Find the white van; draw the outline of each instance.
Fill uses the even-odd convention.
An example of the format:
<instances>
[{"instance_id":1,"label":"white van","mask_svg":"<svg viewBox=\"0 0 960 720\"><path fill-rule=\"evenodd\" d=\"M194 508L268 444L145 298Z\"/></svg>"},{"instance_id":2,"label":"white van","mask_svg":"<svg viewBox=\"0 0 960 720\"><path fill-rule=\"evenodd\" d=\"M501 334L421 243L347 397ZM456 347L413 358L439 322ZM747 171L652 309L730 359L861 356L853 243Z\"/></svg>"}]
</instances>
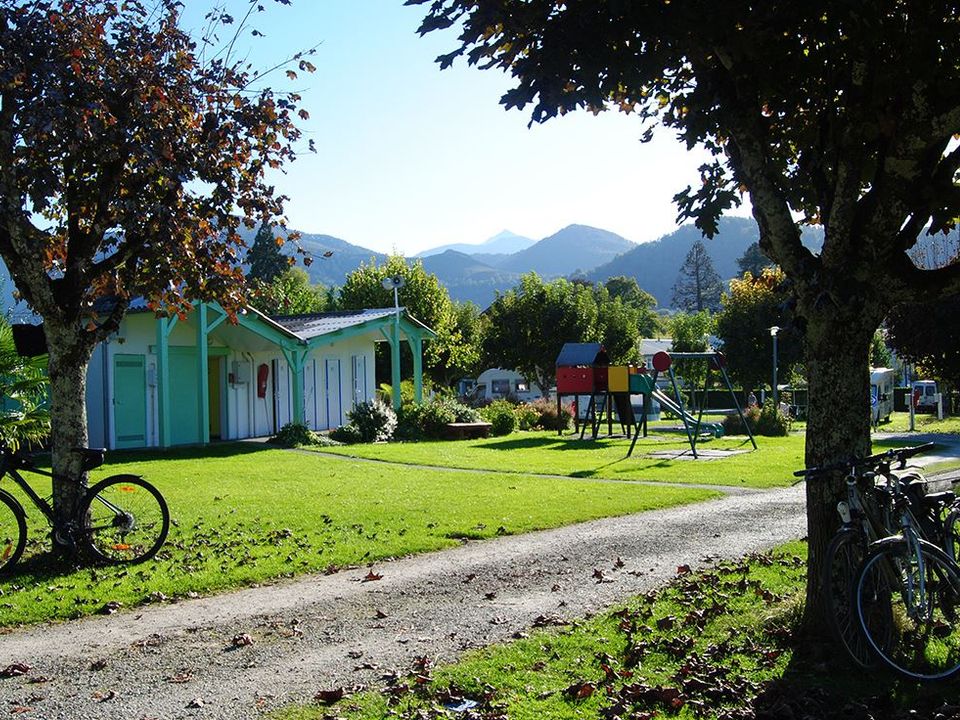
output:
<instances>
[{"instance_id":1,"label":"white van","mask_svg":"<svg viewBox=\"0 0 960 720\"><path fill-rule=\"evenodd\" d=\"M889 420L894 407L894 390L896 375L893 369L886 368L872 368L870 377L871 387L871 422L875 425Z\"/></svg>"},{"instance_id":2,"label":"white van","mask_svg":"<svg viewBox=\"0 0 960 720\"><path fill-rule=\"evenodd\" d=\"M912 388L912 400L915 408L931 411L935 410L936 406L936 399L938 391L936 382L931 380L920 380L914 382Z\"/></svg>"}]
</instances>

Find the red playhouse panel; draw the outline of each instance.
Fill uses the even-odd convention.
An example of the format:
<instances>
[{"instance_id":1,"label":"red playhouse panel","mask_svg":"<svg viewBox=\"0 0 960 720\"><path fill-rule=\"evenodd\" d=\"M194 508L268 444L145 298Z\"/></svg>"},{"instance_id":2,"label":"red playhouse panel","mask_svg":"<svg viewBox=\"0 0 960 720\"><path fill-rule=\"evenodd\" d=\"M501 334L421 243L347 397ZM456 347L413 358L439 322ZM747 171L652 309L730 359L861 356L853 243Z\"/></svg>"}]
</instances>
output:
<instances>
[{"instance_id":1,"label":"red playhouse panel","mask_svg":"<svg viewBox=\"0 0 960 720\"><path fill-rule=\"evenodd\" d=\"M594 377L594 390L598 392L605 392L608 388L608 366L598 366L593 367Z\"/></svg>"},{"instance_id":2,"label":"red playhouse panel","mask_svg":"<svg viewBox=\"0 0 960 720\"><path fill-rule=\"evenodd\" d=\"M557 367L557 389L558 393L589 393L593 391L594 383L594 368L588 367L570 366Z\"/></svg>"}]
</instances>

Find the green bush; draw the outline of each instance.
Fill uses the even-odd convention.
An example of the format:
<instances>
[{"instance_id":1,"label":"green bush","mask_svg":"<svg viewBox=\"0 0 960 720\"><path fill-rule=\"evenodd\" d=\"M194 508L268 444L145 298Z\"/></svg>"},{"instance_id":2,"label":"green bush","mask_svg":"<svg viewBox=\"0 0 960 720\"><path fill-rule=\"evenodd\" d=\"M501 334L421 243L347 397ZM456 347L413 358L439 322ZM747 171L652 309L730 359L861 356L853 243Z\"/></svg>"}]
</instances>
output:
<instances>
[{"instance_id":1,"label":"green bush","mask_svg":"<svg viewBox=\"0 0 960 720\"><path fill-rule=\"evenodd\" d=\"M342 444L355 444L365 442L361 431L355 426L351 424L347 424L339 427L333 430L329 433L329 437L335 441Z\"/></svg>"},{"instance_id":2,"label":"green bush","mask_svg":"<svg viewBox=\"0 0 960 720\"><path fill-rule=\"evenodd\" d=\"M765 436L786 436L790 430L791 420L790 416L786 413L782 412L774 403L772 398L768 398L764 403L759 415L756 425L756 433Z\"/></svg>"},{"instance_id":3,"label":"green bush","mask_svg":"<svg viewBox=\"0 0 960 720\"><path fill-rule=\"evenodd\" d=\"M540 413L529 404L522 404L514 407L514 413L516 417L518 430L530 430L538 425L540 420Z\"/></svg>"},{"instance_id":4,"label":"green bush","mask_svg":"<svg viewBox=\"0 0 960 720\"><path fill-rule=\"evenodd\" d=\"M448 423L461 422L476 422L482 419L479 412L451 397L435 396L421 405L405 404L398 415L398 426L395 437L408 440L417 440L427 438L436 439L445 437L445 428Z\"/></svg>"},{"instance_id":5,"label":"green bush","mask_svg":"<svg viewBox=\"0 0 960 720\"><path fill-rule=\"evenodd\" d=\"M722 423L725 436L736 435L746 435L747 433L742 421L738 415L728 415L723 419ZM760 415L760 408L756 405L752 405L744 408L743 413L752 432L756 432L757 425Z\"/></svg>"},{"instance_id":6,"label":"green bush","mask_svg":"<svg viewBox=\"0 0 960 720\"><path fill-rule=\"evenodd\" d=\"M492 403L480 411L482 416L486 421L491 423L491 431L494 436L500 436L512 433L517 428L517 418L514 412L514 408L513 404L506 400L497 400Z\"/></svg>"},{"instance_id":7,"label":"green bush","mask_svg":"<svg viewBox=\"0 0 960 720\"><path fill-rule=\"evenodd\" d=\"M539 398L529 405L538 413L539 417L536 425L545 430L566 430L571 426L573 418L573 411L571 406L567 405L562 405L558 416L556 401L546 398Z\"/></svg>"},{"instance_id":8,"label":"green bush","mask_svg":"<svg viewBox=\"0 0 960 720\"><path fill-rule=\"evenodd\" d=\"M397 416L392 407L375 397L373 400L357 404L348 414L350 424L356 428L363 442L380 442L390 440L393 436L397 426Z\"/></svg>"},{"instance_id":9,"label":"green bush","mask_svg":"<svg viewBox=\"0 0 960 720\"><path fill-rule=\"evenodd\" d=\"M318 444L317 435L304 424L291 422L286 424L280 428L279 432L268 440L269 443L283 447L290 448L301 446Z\"/></svg>"}]
</instances>

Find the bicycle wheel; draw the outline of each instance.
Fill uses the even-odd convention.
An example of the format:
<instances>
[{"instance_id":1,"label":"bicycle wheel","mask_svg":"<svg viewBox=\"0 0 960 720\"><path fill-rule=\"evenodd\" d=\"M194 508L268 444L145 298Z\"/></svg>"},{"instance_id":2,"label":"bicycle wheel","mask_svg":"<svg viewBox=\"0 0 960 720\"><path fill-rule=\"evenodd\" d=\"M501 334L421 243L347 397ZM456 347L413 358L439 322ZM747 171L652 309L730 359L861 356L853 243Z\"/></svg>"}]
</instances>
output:
<instances>
[{"instance_id":1,"label":"bicycle wheel","mask_svg":"<svg viewBox=\"0 0 960 720\"><path fill-rule=\"evenodd\" d=\"M24 512L17 500L5 492L0 490L0 574L5 573L18 561L24 550L27 537L26 525Z\"/></svg>"},{"instance_id":2,"label":"bicycle wheel","mask_svg":"<svg viewBox=\"0 0 960 720\"><path fill-rule=\"evenodd\" d=\"M881 545L866 558L858 580L856 596L857 614L865 636L871 647L888 666L903 676L919 680L935 680L948 678L960 671L960 623L957 618L960 607L960 570L939 548L923 541L913 544L899 538Z\"/></svg>"},{"instance_id":3,"label":"bicycle wheel","mask_svg":"<svg viewBox=\"0 0 960 720\"><path fill-rule=\"evenodd\" d=\"M854 606L854 592L859 570L866 553L866 544L862 532L851 528L839 531L828 545L824 558L822 582L827 620L833 634L846 649L851 660L860 667L867 669L877 666L876 658L862 631Z\"/></svg>"},{"instance_id":4,"label":"bicycle wheel","mask_svg":"<svg viewBox=\"0 0 960 720\"><path fill-rule=\"evenodd\" d=\"M947 554L955 563L960 562L960 508L954 507L948 514L944 522L945 547L944 548Z\"/></svg>"},{"instance_id":5,"label":"bicycle wheel","mask_svg":"<svg viewBox=\"0 0 960 720\"><path fill-rule=\"evenodd\" d=\"M138 563L152 558L162 545L169 529L169 512L163 497L156 488L138 476L130 475L117 475L105 479L93 486L86 494L79 516L84 519L84 532L87 548L95 558L112 563Z\"/></svg>"}]
</instances>

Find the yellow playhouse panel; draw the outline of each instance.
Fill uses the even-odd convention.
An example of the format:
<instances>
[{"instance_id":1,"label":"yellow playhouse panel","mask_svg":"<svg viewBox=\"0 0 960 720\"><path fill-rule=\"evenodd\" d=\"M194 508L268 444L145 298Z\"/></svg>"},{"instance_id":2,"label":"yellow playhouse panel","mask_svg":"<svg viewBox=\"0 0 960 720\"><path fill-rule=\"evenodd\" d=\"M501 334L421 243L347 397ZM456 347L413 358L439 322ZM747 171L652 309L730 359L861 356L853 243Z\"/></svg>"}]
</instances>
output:
<instances>
[{"instance_id":1,"label":"yellow playhouse panel","mask_svg":"<svg viewBox=\"0 0 960 720\"><path fill-rule=\"evenodd\" d=\"M626 366L608 366L608 390L611 392L629 392L629 368Z\"/></svg>"}]
</instances>

